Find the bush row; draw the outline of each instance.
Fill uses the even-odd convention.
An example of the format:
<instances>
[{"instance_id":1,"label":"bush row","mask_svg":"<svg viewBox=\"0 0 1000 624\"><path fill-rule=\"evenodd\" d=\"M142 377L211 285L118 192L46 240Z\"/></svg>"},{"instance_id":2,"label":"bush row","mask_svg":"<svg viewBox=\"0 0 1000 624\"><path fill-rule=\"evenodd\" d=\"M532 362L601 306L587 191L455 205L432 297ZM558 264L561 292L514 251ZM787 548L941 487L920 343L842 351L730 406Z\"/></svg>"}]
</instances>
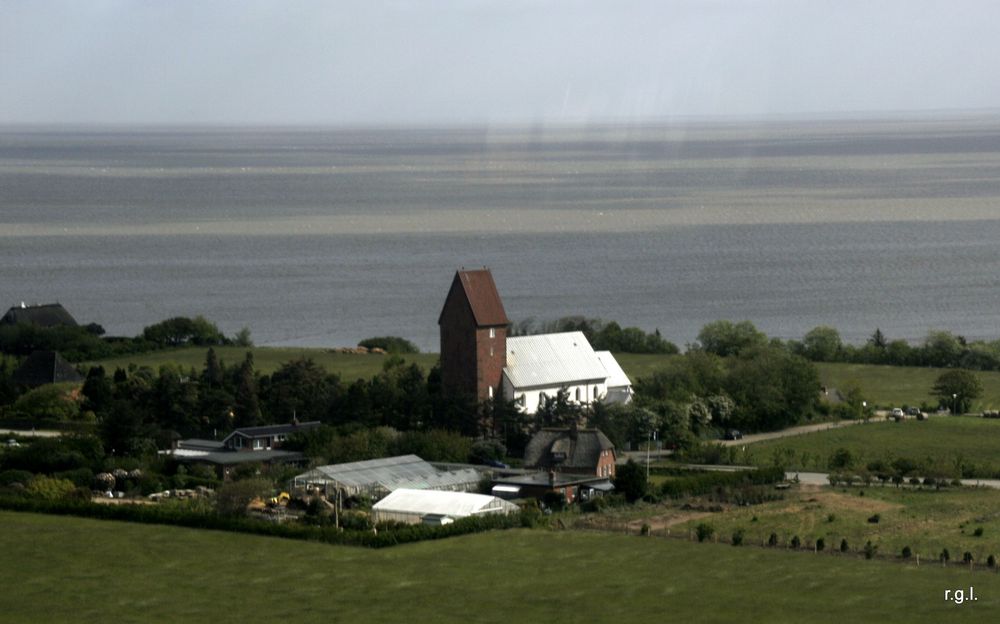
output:
<instances>
[{"instance_id":1,"label":"bush row","mask_svg":"<svg viewBox=\"0 0 1000 624\"><path fill-rule=\"evenodd\" d=\"M748 485L761 485L772 484L784 480L785 476L784 468L778 467L767 467L752 470L729 472L708 472L665 481L660 488L660 493L664 496L675 499L708 493L718 488Z\"/></svg>"},{"instance_id":2,"label":"bush row","mask_svg":"<svg viewBox=\"0 0 1000 624\"><path fill-rule=\"evenodd\" d=\"M419 541L444 538L492 530L514 528L532 525L527 513L504 515L487 515L464 518L444 526L410 525L394 527L390 530L374 531L340 530L331 526L320 527L297 524L280 524L241 517L193 511L156 505L109 505L67 500L54 501L13 497L0 497L0 509L15 511L84 517L97 519L180 526L190 528L218 530L323 542L333 544L378 548Z\"/></svg>"}]
</instances>

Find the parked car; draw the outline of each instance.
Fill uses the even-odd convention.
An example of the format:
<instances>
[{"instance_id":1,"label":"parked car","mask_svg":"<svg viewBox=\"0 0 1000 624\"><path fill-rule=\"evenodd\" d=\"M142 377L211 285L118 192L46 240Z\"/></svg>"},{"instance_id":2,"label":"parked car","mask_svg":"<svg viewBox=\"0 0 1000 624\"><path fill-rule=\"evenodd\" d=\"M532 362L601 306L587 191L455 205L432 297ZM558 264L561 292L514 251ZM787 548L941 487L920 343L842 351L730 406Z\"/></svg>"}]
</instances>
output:
<instances>
[{"instance_id":1,"label":"parked car","mask_svg":"<svg viewBox=\"0 0 1000 624\"><path fill-rule=\"evenodd\" d=\"M732 429L725 432L724 439L727 440L739 440L743 438L743 434L738 430Z\"/></svg>"},{"instance_id":2,"label":"parked car","mask_svg":"<svg viewBox=\"0 0 1000 624\"><path fill-rule=\"evenodd\" d=\"M905 414L901 408L893 408L891 412L891 417L898 420L904 418Z\"/></svg>"},{"instance_id":3,"label":"parked car","mask_svg":"<svg viewBox=\"0 0 1000 624\"><path fill-rule=\"evenodd\" d=\"M919 408L915 407L911 407L906 411L907 415L920 418L919 417L921 416L921 412Z\"/></svg>"}]
</instances>

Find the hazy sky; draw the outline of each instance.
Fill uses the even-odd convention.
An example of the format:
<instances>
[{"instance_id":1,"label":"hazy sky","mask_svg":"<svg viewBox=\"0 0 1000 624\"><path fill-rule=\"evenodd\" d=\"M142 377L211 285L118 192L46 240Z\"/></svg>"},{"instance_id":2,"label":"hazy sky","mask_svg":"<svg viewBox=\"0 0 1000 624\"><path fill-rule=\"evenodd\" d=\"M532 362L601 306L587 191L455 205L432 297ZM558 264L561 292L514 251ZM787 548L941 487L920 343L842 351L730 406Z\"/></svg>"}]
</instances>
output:
<instances>
[{"instance_id":1,"label":"hazy sky","mask_svg":"<svg viewBox=\"0 0 1000 624\"><path fill-rule=\"evenodd\" d=\"M771 1L731 0L592 1L438 0L379 2L148 0L0 0L0 123L218 123L313 124L571 122L727 115L817 114L1000 107L1000 2L892 0Z\"/></svg>"}]
</instances>

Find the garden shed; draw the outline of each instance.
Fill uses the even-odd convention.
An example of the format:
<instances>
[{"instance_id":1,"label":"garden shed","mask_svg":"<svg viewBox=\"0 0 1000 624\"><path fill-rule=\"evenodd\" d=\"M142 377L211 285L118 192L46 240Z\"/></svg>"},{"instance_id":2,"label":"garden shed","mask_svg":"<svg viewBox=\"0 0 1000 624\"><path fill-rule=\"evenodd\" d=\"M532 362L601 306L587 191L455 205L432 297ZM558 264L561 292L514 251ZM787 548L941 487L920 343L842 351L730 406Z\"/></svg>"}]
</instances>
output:
<instances>
[{"instance_id":1,"label":"garden shed","mask_svg":"<svg viewBox=\"0 0 1000 624\"><path fill-rule=\"evenodd\" d=\"M481 494L428 490L418 490L402 488L394 491L372 507L373 518L376 523L392 521L413 524L423 523L434 524L443 524L442 520L446 518L457 519L476 515L513 513L520 509L515 505L497 497Z\"/></svg>"}]
</instances>

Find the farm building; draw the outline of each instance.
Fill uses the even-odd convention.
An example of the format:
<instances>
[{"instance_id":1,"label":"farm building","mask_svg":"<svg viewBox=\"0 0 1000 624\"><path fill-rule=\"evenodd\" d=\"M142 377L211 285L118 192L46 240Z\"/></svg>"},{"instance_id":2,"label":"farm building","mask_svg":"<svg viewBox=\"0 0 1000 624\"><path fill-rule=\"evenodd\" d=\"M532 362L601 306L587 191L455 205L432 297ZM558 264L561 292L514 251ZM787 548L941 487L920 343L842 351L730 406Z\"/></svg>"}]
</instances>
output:
<instances>
[{"instance_id":1,"label":"farm building","mask_svg":"<svg viewBox=\"0 0 1000 624\"><path fill-rule=\"evenodd\" d=\"M514 513L519 510L517 506L498 497L480 494L402 488L394 491L372 507L373 520L377 523L386 522L399 522L411 524L425 523L430 524L447 524L449 519L457 519L477 515Z\"/></svg>"},{"instance_id":2,"label":"farm building","mask_svg":"<svg viewBox=\"0 0 1000 624\"><path fill-rule=\"evenodd\" d=\"M64 359L57 351L33 351L25 360L17 370L13 373L12 380L15 384L26 386L32 388L53 383L73 382L75 383L83 381L83 377L78 373L74 366Z\"/></svg>"},{"instance_id":3,"label":"farm building","mask_svg":"<svg viewBox=\"0 0 1000 624\"><path fill-rule=\"evenodd\" d=\"M45 328L65 326L75 327L79 324L60 303L27 305L22 301L19 306L11 307L0 320L0 324L9 325L25 324Z\"/></svg>"},{"instance_id":4,"label":"farm building","mask_svg":"<svg viewBox=\"0 0 1000 624\"><path fill-rule=\"evenodd\" d=\"M450 395L472 397L481 402L500 392L505 399L514 399L526 413L534 413L547 397L554 397L561 391L568 392L570 401L584 405L597 401L628 402L632 395L630 381L609 351L595 352L583 332L573 332L513 337L507 338L509 322L490 270L457 271L439 319L441 335L441 375L443 389Z\"/></svg>"},{"instance_id":5,"label":"farm building","mask_svg":"<svg viewBox=\"0 0 1000 624\"><path fill-rule=\"evenodd\" d=\"M317 467L294 478L294 486L299 487L313 486L322 488L328 495L339 489L346 496L366 496L376 499L401 488L425 490L460 491L476 490L483 475L472 468L453 470L440 470L415 455L400 456Z\"/></svg>"}]
</instances>

